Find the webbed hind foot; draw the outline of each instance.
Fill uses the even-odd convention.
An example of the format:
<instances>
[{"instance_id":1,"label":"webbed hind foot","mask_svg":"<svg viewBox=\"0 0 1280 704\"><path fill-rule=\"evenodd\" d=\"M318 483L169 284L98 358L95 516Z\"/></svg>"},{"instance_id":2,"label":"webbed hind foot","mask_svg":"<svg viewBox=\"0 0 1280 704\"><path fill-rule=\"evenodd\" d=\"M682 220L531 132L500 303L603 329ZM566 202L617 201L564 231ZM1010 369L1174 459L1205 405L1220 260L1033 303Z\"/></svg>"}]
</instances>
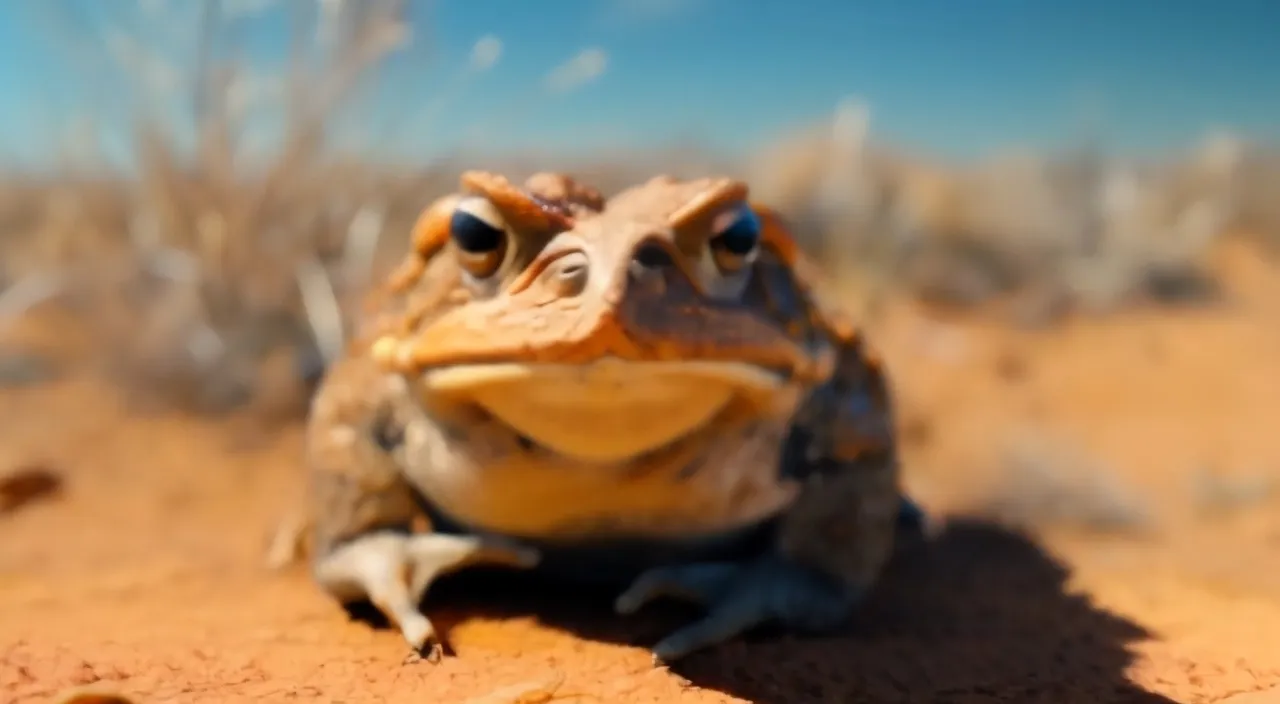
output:
<instances>
[{"instance_id":1,"label":"webbed hind foot","mask_svg":"<svg viewBox=\"0 0 1280 704\"><path fill-rule=\"evenodd\" d=\"M847 619L860 600L861 594L852 593L834 580L770 554L750 562L702 563L662 567L643 572L615 602L615 611L624 614L633 613L650 601L665 596L705 605L709 609L706 616L668 635L653 647L655 661L670 663L696 651L727 641L758 626L773 622L792 631L821 632L836 629Z\"/></svg>"}]
</instances>

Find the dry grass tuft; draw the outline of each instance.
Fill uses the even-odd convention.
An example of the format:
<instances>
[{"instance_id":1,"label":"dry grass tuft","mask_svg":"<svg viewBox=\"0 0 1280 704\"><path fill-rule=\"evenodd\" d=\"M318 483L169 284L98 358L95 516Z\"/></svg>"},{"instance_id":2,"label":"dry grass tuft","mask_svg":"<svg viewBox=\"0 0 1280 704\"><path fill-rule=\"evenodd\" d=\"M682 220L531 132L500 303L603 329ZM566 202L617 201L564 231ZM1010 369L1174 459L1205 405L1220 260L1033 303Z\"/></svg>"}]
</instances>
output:
<instances>
[{"instance_id":1,"label":"dry grass tuft","mask_svg":"<svg viewBox=\"0 0 1280 704\"><path fill-rule=\"evenodd\" d=\"M1144 501L1120 483L1116 472L1050 438L1028 433L1014 438L1008 446L998 475L976 507L979 514L1013 527L1030 530L1064 528L1093 533L1141 534L1153 528L1154 519Z\"/></svg>"}]
</instances>

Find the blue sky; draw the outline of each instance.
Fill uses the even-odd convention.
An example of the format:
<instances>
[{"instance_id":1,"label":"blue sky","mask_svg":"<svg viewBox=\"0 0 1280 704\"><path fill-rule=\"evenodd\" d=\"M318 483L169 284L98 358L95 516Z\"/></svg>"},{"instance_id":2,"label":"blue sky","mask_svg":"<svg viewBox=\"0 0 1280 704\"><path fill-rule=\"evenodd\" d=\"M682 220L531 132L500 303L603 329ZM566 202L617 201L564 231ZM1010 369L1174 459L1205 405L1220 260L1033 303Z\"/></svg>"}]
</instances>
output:
<instances>
[{"instance_id":1,"label":"blue sky","mask_svg":"<svg viewBox=\"0 0 1280 704\"><path fill-rule=\"evenodd\" d=\"M1271 0L475 0L438 0L413 14L414 44L389 65L350 129L382 136L381 146L411 156L473 143L497 150L535 147L581 151L610 147L643 147L677 139L737 150L829 113L842 97L859 96L870 105L876 135L919 149L966 157L1006 145L1052 146L1067 143L1090 125L1114 149L1148 151L1184 145L1210 129L1226 128L1267 139L1280 138L1280 3ZM94 116L100 131L119 133L133 110L118 85L102 77L105 60L88 50L77 60L50 30L61 21L50 13L50 0L11 0L0 5L0 158L40 160L75 117ZM248 56L264 67L282 62L287 38L285 14L269 12L240 31ZM599 50L606 60L600 77L565 94L546 88L549 71L585 50ZM501 58L489 71L464 73L475 41L488 34L502 41ZM95 16L140 0L58 0ZM190 55L191 42L177 35L148 37L148 42Z\"/></svg>"}]
</instances>

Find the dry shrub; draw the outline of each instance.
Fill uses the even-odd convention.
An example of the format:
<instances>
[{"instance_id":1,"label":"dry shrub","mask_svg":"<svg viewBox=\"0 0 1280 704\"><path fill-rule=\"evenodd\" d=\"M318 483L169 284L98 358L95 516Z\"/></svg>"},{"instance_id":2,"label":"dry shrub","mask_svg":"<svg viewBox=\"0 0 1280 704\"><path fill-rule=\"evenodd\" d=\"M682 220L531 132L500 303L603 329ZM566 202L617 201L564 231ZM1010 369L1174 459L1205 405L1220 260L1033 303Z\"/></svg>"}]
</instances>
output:
<instances>
[{"instance_id":1,"label":"dry shrub","mask_svg":"<svg viewBox=\"0 0 1280 704\"><path fill-rule=\"evenodd\" d=\"M1236 226L1242 231L1258 237L1275 249L1280 250L1280 148L1272 147L1252 150L1244 156L1235 180Z\"/></svg>"},{"instance_id":2,"label":"dry shrub","mask_svg":"<svg viewBox=\"0 0 1280 704\"><path fill-rule=\"evenodd\" d=\"M802 230L807 247L822 252L840 280L872 281L873 296L899 290L931 302L957 307L1009 302L1022 322L1045 322L1071 310L1101 312L1140 302L1168 303L1211 300L1218 290L1203 265L1215 240L1240 218L1253 222L1258 230L1280 231L1280 217L1264 211L1280 194L1280 176L1272 184L1257 176L1266 161L1259 150L1228 136L1212 136L1187 154L1151 163L1119 158L1090 148L1047 154L1011 149L971 163L957 164L925 159L873 142L869 130L869 113L864 106L842 105L833 123L807 127L764 149L748 170L761 196L778 206Z\"/></svg>"},{"instance_id":3,"label":"dry shrub","mask_svg":"<svg viewBox=\"0 0 1280 704\"><path fill-rule=\"evenodd\" d=\"M367 166L333 148L333 126L359 112L360 83L409 43L408 2L381 0L335 4L336 15L313 1L250 3L207 0L197 3L95 4L66 0L48 5L63 39L80 50L97 48L99 62L113 61L115 86L135 124L126 163L112 166L97 160L6 190L0 206L6 280L17 281L56 277L64 304L79 313L95 356L134 392L194 409L223 410L251 400L264 368L277 368L280 355L292 357L299 393L343 344L352 301L398 243L383 237L385 230L406 234L434 175ZM252 14L279 11L291 22L290 54L284 68L273 74L243 56L239 39Z\"/></svg>"},{"instance_id":4,"label":"dry shrub","mask_svg":"<svg viewBox=\"0 0 1280 704\"><path fill-rule=\"evenodd\" d=\"M901 224L905 217L899 192L904 170L918 166L921 174L930 173L924 162L869 141L869 113L861 103L848 102L840 104L832 121L799 129L765 145L750 156L743 170L752 187L752 196L778 209L786 216L801 247L827 264L829 270L837 274L842 291L862 300L867 309L874 309L889 288L889 274L898 269L898 261L913 233ZM928 183L923 179L911 183L921 186L920 196L927 197Z\"/></svg>"}]
</instances>

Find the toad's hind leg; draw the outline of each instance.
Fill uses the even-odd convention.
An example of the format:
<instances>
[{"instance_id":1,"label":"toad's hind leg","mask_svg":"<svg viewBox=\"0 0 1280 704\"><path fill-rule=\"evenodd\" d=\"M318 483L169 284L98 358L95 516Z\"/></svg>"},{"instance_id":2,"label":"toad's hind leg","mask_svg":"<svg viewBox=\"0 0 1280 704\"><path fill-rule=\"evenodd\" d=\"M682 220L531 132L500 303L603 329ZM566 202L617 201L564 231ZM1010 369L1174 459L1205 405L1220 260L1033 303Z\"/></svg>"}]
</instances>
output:
<instances>
[{"instance_id":1,"label":"toad's hind leg","mask_svg":"<svg viewBox=\"0 0 1280 704\"><path fill-rule=\"evenodd\" d=\"M851 475L805 491L799 504L784 516L774 546L759 557L741 562L700 563L659 567L641 574L614 604L619 613L632 613L652 599L665 596L696 602L708 608L708 615L663 638L652 650L656 660L668 663L771 622L795 632L824 633L841 627L873 586L892 549L897 522L903 518L913 522L914 514L897 500L897 489L885 470L868 469L866 476Z\"/></svg>"},{"instance_id":2,"label":"toad's hind leg","mask_svg":"<svg viewBox=\"0 0 1280 704\"><path fill-rule=\"evenodd\" d=\"M633 613L651 599L668 596L700 603L710 609L706 616L666 636L652 650L657 662L672 662L693 652L729 640L764 623L775 622L795 631L821 632L842 621L855 605L861 595L818 571L790 563L771 554L757 560L738 563L703 563L662 567L645 572L614 603L619 613Z\"/></svg>"},{"instance_id":3,"label":"toad's hind leg","mask_svg":"<svg viewBox=\"0 0 1280 704\"><path fill-rule=\"evenodd\" d=\"M884 381L878 368L864 358L856 340L847 344L835 379L808 398L798 417L796 432L784 453L782 472L803 483L799 498L781 517L773 543L765 553L748 561L666 566L645 572L616 600L615 609L628 614L659 595L681 598L706 605L708 615L666 637L653 648L656 660L668 662L729 639L769 621L795 631L814 632L832 631L843 624L870 590L892 553L897 532L913 538L923 534L927 520L917 505L901 495L890 410Z\"/></svg>"}]
</instances>

